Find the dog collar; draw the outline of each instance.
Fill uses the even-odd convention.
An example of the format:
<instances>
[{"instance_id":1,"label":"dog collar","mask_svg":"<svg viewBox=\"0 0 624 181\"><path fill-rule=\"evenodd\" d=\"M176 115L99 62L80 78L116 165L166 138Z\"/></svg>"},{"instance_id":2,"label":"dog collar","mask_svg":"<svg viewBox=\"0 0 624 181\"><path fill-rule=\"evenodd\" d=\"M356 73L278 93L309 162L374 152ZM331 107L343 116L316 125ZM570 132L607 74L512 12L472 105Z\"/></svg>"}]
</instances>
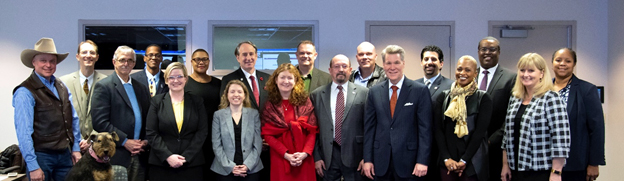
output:
<instances>
[{"instance_id":1,"label":"dog collar","mask_svg":"<svg viewBox=\"0 0 624 181\"><path fill-rule=\"evenodd\" d=\"M98 162L101 163L107 163L107 161L105 161L99 158L93 149L92 147L93 146L89 147L89 153L91 156L92 157Z\"/></svg>"}]
</instances>

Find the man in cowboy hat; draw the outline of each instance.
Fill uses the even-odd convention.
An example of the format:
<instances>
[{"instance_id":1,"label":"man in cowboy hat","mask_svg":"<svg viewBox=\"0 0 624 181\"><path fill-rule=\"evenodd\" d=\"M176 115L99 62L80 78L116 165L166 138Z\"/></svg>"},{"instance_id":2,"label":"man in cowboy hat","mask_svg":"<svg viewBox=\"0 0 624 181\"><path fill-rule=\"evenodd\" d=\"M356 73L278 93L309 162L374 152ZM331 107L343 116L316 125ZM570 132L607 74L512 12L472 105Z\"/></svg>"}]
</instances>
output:
<instances>
[{"instance_id":1,"label":"man in cowboy hat","mask_svg":"<svg viewBox=\"0 0 624 181\"><path fill-rule=\"evenodd\" d=\"M32 181L49 180L62 181L75 162L81 158L79 145L80 139L79 119L71 103L71 94L62 82L55 78L56 65L61 62L67 57L68 53L61 54L57 53L54 41L50 38L41 38L35 45L34 49L27 49L21 52L22 63L27 67L34 69L33 74L14 89L13 94L14 119L19 146L29 172L28 176Z\"/></svg>"}]
</instances>

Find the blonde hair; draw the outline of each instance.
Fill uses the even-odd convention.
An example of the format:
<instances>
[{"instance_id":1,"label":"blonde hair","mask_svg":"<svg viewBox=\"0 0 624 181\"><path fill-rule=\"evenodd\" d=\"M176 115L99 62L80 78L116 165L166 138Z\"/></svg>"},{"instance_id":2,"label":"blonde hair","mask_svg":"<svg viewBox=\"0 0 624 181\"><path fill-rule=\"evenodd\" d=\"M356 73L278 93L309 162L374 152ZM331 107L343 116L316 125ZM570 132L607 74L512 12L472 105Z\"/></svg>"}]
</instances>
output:
<instances>
[{"instance_id":1,"label":"blonde hair","mask_svg":"<svg viewBox=\"0 0 624 181\"><path fill-rule=\"evenodd\" d=\"M181 69L183 72L184 77L187 78L188 76L187 70L183 63L178 62L174 62L170 64L169 64L166 69L164 73L164 76L165 82L168 82L169 76L172 71L176 69Z\"/></svg>"},{"instance_id":2,"label":"blonde hair","mask_svg":"<svg viewBox=\"0 0 624 181\"><path fill-rule=\"evenodd\" d=\"M228 107L230 104L228 97L229 93L229 90L232 84L235 84L241 86L245 95L244 94L243 107L247 107L250 108L251 106L250 98L249 97L249 93L247 88L243 82L238 80L232 80L230 81L229 81L225 88L220 101L219 109L223 109Z\"/></svg>"},{"instance_id":3,"label":"blonde hair","mask_svg":"<svg viewBox=\"0 0 624 181\"><path fill-rule=\"evenodd\" d=\"M528 94L526 88L522 83L521 74L520 70L528 68L535 68L542 72L543 76L533 89L533 97L540 97L544 95L547 91L554 90L553 84L551 78L550 72L543 57L536 53L527 53L520 58L517 65L518 70L516 80L514 86L512 90L512 96L522 99L526 95Z\"/></svg>"}]
</instances>

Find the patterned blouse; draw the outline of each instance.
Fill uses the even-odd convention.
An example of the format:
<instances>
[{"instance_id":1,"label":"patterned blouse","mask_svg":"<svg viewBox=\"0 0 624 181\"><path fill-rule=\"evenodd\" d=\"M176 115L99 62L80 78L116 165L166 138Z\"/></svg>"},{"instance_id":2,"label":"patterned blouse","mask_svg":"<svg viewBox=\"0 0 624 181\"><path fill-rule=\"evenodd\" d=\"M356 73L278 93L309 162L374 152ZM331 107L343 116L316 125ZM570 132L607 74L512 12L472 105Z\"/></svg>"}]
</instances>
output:
<instances>
[{"instance_id":1,"label":"patterned blouse","mask_svg":"<svg viewBox=\"0 0 624 181\"><path fill-rule=\"evenodd\" d=\"M511 169L517 171L537 171L550 170L552 166L552 159L559 157L567 158L569 154L571 138L569 121L565 105L554 91L549 91L540 97L533 97L526 110L522 118L520 130L519 145L514 145L514 119L523 100L512 96L510 99L506 117L505 131L501 148L507 152L508 163ZM515 153L515 146L519 146L519 153ZM518 155L518 163L516 164L514 158Z\"/></svg>"}]
</instances>

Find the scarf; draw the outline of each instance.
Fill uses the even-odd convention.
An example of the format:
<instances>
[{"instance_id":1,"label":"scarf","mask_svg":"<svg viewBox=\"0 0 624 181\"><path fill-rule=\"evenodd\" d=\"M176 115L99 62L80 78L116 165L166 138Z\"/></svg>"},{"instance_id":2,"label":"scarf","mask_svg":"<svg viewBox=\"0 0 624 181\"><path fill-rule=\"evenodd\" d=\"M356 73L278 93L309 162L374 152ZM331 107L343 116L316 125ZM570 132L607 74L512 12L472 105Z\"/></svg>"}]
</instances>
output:
<instances>
[{"instance_id":1,"label":"scarf","mask_svg":"<svg viewBox=\"0 0 624 181\"><path fill-rule=\"evenodd\" d=\"M466 120L467 115L466 102L466 97L471 95L475 93L477 89L474 81L465 87L461 87L454 82L451 87L450 93L449 95L452 99L447 109L444 113L445 116L447 116L456 122L454 133L456 134L458 138L462 138L463 136L468 135L468 128Z\"/></svg>"},{"instance_id":2,"label":"scarf","mask_svg":"<svg viewBox=\"0 0 624 181\"><path fill-rule=\"evenodd\" d=\"M314 114L314 108L309 98L304 105L294 106L295 116L295 120L288 122L284 119L284 115L281 102L277 105L270 102L266 102L261 121L262 121L261 136L281 136L281 140L283 143L292 153L303 150L304 144L301 140L304 140L307 134L314 134L318 133L316 118ZM290 165L286 159L283 160L285 168L283 168L285 173L290 173ZM312 155L309 155L309 159L313 159Z\"/></svg>"}]
</instances>

